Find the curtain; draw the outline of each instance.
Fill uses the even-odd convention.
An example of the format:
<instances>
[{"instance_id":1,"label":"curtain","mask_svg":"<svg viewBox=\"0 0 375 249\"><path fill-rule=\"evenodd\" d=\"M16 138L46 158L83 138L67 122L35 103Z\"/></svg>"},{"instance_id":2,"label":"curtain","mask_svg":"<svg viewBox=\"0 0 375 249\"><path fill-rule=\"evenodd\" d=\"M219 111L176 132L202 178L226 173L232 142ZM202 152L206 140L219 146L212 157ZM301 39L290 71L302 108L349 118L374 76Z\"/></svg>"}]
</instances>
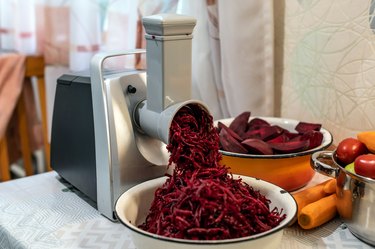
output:
<instances>
[{"instance_id":1,"label":"curtain","mask_svg":"<svg viewBox=\"0 0 375 249\"><path fill-rule=\"evenodd\" d=\"M141 21L143 16L161 13L178 13L197 17L197 23L193 35L192 62L192 98L201 100L206 103L215 119L235 116L244 111L251 111L253 115L270 116L274 115L273 91L273 8L271 0L259 1L189 0L29 0L0 0L0 45L2 50L13 50L26 54L43 54L46 62L46 76L48 127L50 131L51 125L54 95L56 80L63 73L89 70L89 62L93 55L100 51L114 51L145 47L144 32ZM126 68L145 68L145 57L130 57L111 60L112 66L122 63Z\"/></svg>"},{"instance_id":2,"label":"curtain","mask_svg":"<svg viewBox=\"0 0 375 249\"><path fill-rule=\"evenodd\" d=\"M233 117L244 111L251 111L253 115L270 116L274 114L273 96L274 92L273 79L273 9L272 0L258 1L234 1L218 0L196 1L182 0L180 4L179 12L197 17L198 23L194 31L193 48L193 85L194 95L207 102L213 113L215 118Z\"/></svg>"},{"instance_id":3,"label":"curtain","mask_svg":"<svg viewBox=\"0 0 375 249\"><path fill-rule=\"evenodd\" d=\"M35 21L34 0L27 1L15 0L0 0L0 41L1 49L6 50L16 50L22 53L34 53L36 50L36 36L35 32L36 28Z\"/></svg>"}]
</instances>

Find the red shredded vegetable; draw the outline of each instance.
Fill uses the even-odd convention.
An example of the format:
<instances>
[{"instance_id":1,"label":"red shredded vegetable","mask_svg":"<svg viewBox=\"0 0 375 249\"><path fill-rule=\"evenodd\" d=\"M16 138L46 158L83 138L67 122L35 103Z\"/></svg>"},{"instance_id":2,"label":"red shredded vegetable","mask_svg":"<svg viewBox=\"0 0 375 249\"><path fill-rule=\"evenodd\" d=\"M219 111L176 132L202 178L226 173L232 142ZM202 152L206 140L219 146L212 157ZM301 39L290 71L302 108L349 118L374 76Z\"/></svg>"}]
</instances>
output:
<instances>
[{"instance_id":1,"label":"red shredded vegetable","mask_svg":"<svg viewBox=\"0 0 375 249\"><path fill-rule=\"evenodd\" d=\"M277 225L287 216L276 208L272 210L268 207L271 201L240 179L234 179L227 167L220 164L221 155L219 151L219 137L217 131L214 127L212 117L198 105L191 105L183 108L176 114L170 129L170 143L166 146L170 154L169 165L175 164L175 168L172 175L169 175L163 186L157 189L148 215L145 222L139 227L154 234L175 238L199 240L212 240L237 238L251 235L266 231Z\"/></svg>"}]
</instances>

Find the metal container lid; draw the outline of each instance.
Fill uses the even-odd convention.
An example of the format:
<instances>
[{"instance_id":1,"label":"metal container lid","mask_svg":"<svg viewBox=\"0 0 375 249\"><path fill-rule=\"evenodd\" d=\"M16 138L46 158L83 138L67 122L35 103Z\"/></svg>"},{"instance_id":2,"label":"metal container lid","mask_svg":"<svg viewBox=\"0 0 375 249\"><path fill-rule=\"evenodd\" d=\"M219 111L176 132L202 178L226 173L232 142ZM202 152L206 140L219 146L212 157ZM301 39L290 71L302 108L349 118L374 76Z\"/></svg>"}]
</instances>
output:
<instances>
[{"instance_id":1,"label":"metal container lid","mask_svg":"<svg viewBox=\"0 0 375 249\"><path fill-rule=\"evenodd\" d=\"M157 14L159 15L148 16L143 18L143 24L145 28L146 33L150 35L164 36L177 35L186 35L191 34L196 23L196 19L192 17L183 15L171 14Z\"/></svg>"}]
</instances>

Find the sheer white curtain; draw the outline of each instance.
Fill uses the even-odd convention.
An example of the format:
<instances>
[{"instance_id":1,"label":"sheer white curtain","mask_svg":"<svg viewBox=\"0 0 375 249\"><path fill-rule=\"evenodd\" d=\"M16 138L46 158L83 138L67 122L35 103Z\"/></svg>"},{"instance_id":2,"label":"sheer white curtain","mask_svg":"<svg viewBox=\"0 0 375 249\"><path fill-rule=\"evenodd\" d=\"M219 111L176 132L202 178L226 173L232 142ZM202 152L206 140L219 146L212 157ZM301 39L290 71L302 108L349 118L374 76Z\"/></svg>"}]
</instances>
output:
<instances>
[{"instance_id":1,"label":"sheer white curtain","mask_svg":"<svg viewBox=\"0 0 375 249\"><path fill-rule=\"evenodd\" d=\"M198 22L194 31L193 48L193 94L207 103L216 119L235 116L244 111L251 111L253 115L271 116L274 114L273 49L273 5L271 0L257 1L234 1L218 0L198 1L180 0L178 12L197 17Z\"/></svg>"},{"instance_id":2,"label":"sheer white curtain","mask_svg":"<svg viewBox=\"0 0 375 249\"><path fill-rule=\"evenodd\" d=\"M0 0L0 39L1 49L8 50L15 50L27 54L36 52L36 36L35 13L34 9L35 4L34 0L25 1L19 0Z\"/></svg>"},{"instance_id":3,"label":"sheer white curtain","mask_svg":"<svg viewBox=\"0 0 375 249\"><path fill-rule=\"evenodd\" d=\"M373 111L372 81L374 72L372 47L374 34L369 22L373 19L373 1L361 0L354 6L351 1L334 0L329 2L320 0L314 2L293 0L289 1L281 0L276 2L284 6L282 20L285 24L281 27L283 36L274 37L273 0L255 1L221 0L28 0L0 0L0 49L15 50L25 54L40 53L44 54L47 65L46 70L47 86L49 102L47 108L51 118L55 80L64 72L88 69L90 60L93 54L99 51L122 50L144 47L143 31L140 20L142 16L159 13L174 12L195 16L197 20L193 42L193 96L206 102L216 119L235 115L246 110L252 111L253 115L273 116L276 108L282 116L321 122L331 130L338 139L354 134L359 130L370 129L374 126ZM274 39L283 39L277 51L284 56L276 77L281 93L275 93L274 72ZM143 58L131 58L125 60L128 67L141 67L145 66ZM281 107L274 104L275 94L281 101Z\"/></svg>"},{"instance_id":4,"label":"sheer white curtain","mask_svg":"<svg viewBox=\"0 0 375 249\"><path fill-rule=\"evenodd\" d=\"M245 110L252 111L253 115L273 116L273 35L272 0L259 1L195 0L68 0L0 0L0 25L1 49L13 49L25 54L40 53L44 54L47 65L46 76L49 124L51 121L56 80L63 72L87 70L92 56L99 51L122 50L145 47L144 34L140 20L142 16L160 13L180 13L195 16L198 21L193 36L193 98L200 99L208 105L215 119L236 115ZM125 62L127 67L141 67L145 65L144 58L127 58Z\"/></svg>"}]
</instances>

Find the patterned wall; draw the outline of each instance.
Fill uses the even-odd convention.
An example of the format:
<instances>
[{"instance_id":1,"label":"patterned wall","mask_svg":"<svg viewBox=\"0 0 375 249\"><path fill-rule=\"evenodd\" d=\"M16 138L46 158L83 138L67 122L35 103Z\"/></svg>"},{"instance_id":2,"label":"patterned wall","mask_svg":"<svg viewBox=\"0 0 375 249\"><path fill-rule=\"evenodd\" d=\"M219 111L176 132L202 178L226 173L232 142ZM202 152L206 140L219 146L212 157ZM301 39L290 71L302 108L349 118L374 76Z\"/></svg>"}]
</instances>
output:
<instances>
[{"instance_id":1,"label":"patterned wall","mask_svg":"<svg viewBox=\"0 0 375 249\"><path fill-rule=\"evenodd\" d=\"M363 130L375 129L375 35L371 25L373 18L374 2L366 0L289 0L284 2L284 30L275 34L283 37L283 67L282 74L277 74L282 77L281 96L281 116L322 123L328 129L333 133L335 145L345 137L354 136L358 131ZM276 8L275 17L279 10Z\"/></svg>"}]
</instances>

